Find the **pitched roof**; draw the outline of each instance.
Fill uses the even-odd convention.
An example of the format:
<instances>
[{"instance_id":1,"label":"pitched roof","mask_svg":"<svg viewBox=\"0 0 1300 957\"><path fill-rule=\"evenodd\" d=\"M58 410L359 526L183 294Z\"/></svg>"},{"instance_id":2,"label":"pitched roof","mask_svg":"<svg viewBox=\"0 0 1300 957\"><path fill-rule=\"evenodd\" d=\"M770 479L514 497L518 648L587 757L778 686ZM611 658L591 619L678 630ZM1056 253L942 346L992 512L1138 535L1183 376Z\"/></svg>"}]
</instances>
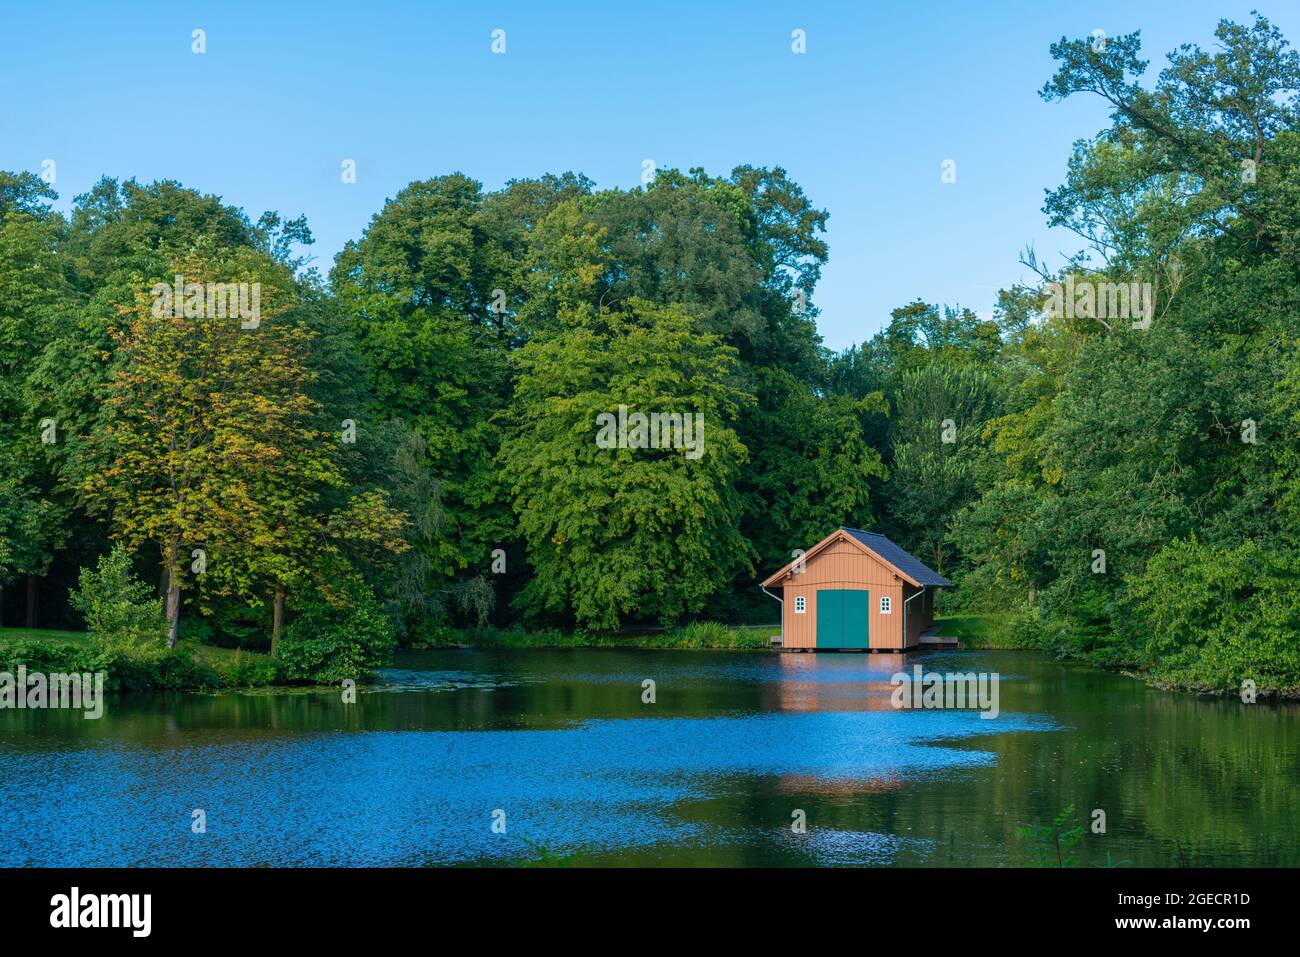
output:
<instances>
[{"instance_id":1,"label":"pitched roof","mask_svg":"<svg viewBox=\"0 0 1300 957\"><path fill-rule=\"evenodd\" d=\"M842 526L841 529L866 546L887 562L921 585L943 587L954 587L950 581L932 570L928 566L883 535Z\"/></svg>"},{"instance_id":2,"label":"pitched roof","mask_svg":"<svg viewBox=\"0 0 1300 957\"><path fill-rule=\"evenodd\" d=\"M810 561L820 552L835 542L849 542L893 568L896 575L917 586L954 587L951 582L934 572L920 561L883 535L845 527L840 527L802 554L775 572L761 583L763 587L785 587L782 580L788 577L799 560Z\"/></svg>"}]
</instances>

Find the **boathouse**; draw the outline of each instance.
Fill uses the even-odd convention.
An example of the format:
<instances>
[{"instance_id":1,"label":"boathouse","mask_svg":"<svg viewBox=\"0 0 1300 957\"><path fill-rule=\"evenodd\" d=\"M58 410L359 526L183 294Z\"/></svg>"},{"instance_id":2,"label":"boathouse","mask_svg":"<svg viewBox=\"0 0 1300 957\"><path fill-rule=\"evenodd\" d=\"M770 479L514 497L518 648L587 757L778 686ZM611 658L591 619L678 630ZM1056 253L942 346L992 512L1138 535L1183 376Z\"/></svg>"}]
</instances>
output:
<instances>
[{"instance_id":1,"label":"boathouse","mask_svg":"<svg viewBox=\"0 0 1300 957\"><path fill-rule=\"evenodd\" d=\"M819 650L900 651L916 648L933 623L935 590L952 587L951 583L883 535L841 527L761 583L764 591L782 603L782 646L784 650Z\"/></svg>"}]
</instances>

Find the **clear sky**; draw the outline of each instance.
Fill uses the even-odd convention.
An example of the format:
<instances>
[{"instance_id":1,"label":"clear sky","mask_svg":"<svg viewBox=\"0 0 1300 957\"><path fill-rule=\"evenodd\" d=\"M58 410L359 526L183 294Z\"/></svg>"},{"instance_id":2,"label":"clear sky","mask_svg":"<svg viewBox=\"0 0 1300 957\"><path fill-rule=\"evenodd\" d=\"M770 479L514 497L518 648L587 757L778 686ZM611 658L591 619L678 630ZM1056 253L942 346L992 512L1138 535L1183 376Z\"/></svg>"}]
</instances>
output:
<instances>
[{"instance_id":1,"label":"clear sky","mask_svg":"<svg viewBox=\"0 0 1300 957\"><path fill-rule=\"evenodd\" d=\"M259 215L265 208L306 215L318 241L312 250L323 273L347 239L357 237L384 201L411 180L459 170L496 189L509 179L573 169L610 188L639 185L643 160L724 174L737 164L783 165L829 215L830 260L815 298L826 343L836 349L864 340L883 325L891 308L917 298L990 312L997 289L1028 275L1016 260L1027 243L1053 263L1078 246L1069 234L1045 228L1043 189L1060 184L1072 142L1105 126L1107 110L1095 99L1047 105L1036 94L1053 71L1049 43L1103 29L1109 37L1140 28L1152 76L1180 42L1210 43L1220 17L1247 22L1254 7L1300 44L1300 6L1295 0L1124 2L861 2L445 3L398 2L18 3L6 0L0 19L0 168L38 171L52 158L63 208L101 176L175 179ZM356 160L357 183L340 182L342 160ZM206 30L207 53L191 53L193 29ZM506 55L490 52L494 29L506 31ZM941 183L941 163L956 160L956 184ZM806 31L806 54L790 51L794 29Z\"/></svg>"}]
</instances>

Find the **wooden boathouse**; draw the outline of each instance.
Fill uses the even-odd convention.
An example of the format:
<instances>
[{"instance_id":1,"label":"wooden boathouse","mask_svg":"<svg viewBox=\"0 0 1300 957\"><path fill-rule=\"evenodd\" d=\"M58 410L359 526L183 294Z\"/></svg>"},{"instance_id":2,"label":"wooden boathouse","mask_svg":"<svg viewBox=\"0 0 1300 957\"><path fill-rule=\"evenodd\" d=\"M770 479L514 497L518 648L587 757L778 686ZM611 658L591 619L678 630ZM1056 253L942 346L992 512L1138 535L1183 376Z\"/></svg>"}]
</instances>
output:
<instances>
[{"instance_id":1,"label":"wooden boathouse","mask_svg":"<svg viewBox=\"0 0 1300 957\"><path fill-rule=\"evenodd\" d=\"M922 636L933 626L935 590L954 586L947 580L883 535L841 527L761 583L763 590L782 603L782 650L799 651L843 650L900 652L922 646ZM781 589L779 597L768 589Z\"/></svg>"}]
</instances>

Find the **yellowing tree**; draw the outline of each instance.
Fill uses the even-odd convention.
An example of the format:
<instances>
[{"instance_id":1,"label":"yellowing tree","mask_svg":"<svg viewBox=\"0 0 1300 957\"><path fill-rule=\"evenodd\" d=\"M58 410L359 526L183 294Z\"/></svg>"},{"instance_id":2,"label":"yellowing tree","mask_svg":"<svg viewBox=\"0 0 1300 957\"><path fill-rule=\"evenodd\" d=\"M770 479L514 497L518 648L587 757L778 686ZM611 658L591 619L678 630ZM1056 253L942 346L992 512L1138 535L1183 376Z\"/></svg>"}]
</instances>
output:
<instances>
[{"instance_id":1,"label":"yellowing tree","mask_svg":"<svg viewBox=\"0 0 1300 957\"><path fill-rule=\"evenodd\" d=\"M281 318L290 306L292 284L288 273L254 252L239 250L219 260L198 250L173 265L184 295L175 297L160 286L141 291L110 330L118 345L97 428L87 441L93 467L82 485L89 507L109 515L116 536L134 547L148 540L160 545L167 578L168 645L175 645L181 597L195 547L224 564L204 569L244 595L268 586L273 594L276 638L282 621L286 590L302 581L308 564L349 536L395 549L402 520L377 493L365 493L366 521L344 521L334 513L356 516L355 506L348 501L336 438L318 427L319 408L306 389L312 379L305 360L311 334ZM234 283L259 283L260 315L222 309L213 291ZM330 489L342 504L330 510L323 495Z\"/></svg>"}]
</instances>

